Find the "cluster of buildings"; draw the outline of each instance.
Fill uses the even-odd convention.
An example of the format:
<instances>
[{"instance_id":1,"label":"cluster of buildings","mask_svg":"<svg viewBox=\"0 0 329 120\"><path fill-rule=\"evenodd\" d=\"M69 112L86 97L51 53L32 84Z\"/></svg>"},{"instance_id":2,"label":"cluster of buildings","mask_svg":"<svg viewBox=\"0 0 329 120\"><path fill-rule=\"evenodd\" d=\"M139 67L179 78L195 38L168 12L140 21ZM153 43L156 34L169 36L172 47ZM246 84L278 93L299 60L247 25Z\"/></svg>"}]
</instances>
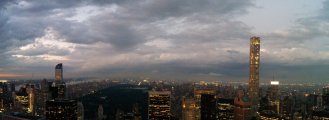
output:
<instances>
[{"instance_id":1,"label":"cluster of buildings","mask_svg":"<svg viewBox=\"0 0 329 120\"><path fill-rule=\"evenodd\" d=\"M237 87L238 88L227 87L216 87L202 83L198 84L200 86L194 86L194 94L182 97L182 119L185 120L250 120L254 119L269 120L302 120L306 119L319 120L324 120L329 119L329 108L328 104L329 100L329 87L324 87L322 94L312 94L300 92L293 90L284 90L280 91L279 81L270 81L270 84L266 86L260 86L259 81L260 59L260 37L251 37L250 42L249 79L248 86L245 88L241 86ZM219 90L222 88L225 90Z\"/></svg>"},{"instance_id":2,"label":"cluster of buildings","mask_svg":"<svg viewBox=\"0 0 329 120\"><path fill-rule=\"evenodd\" d=\"M184 98L182 103L183 109L182 115L184 120L223 120L246 120L257 119L257 116L260 105L259 85L260 53L260 37L252 37L250 40L250 62L249 66L250 70L248 87L248 91L246 91L241 87L235 91L235 98L225 98L217 97L217 88L201 87L195 88L193 96L189 98ZM227 91L233 91L232 89ZM194 113L193 115L190 113Z\"/></svg>"},{"instance_id":3,"label":"cluster of buildings","mask_svg":"<svg viewBox=\"0 0 329 120\"><path fill-rule=\"evenodd\" d=\"M9 119L9 120L15 118L15 120L26 119L33 119L37 120L38 119L43 120L41 119L54 120L66 120L71 119L69 120L77 119L79 115L78 108L78 104L76 100L67 99L66 83L63 80L63 64L58 64L55 68L55 80L53 81L42 80L40 84L36 85L31 83L27 84L21 86L17 92L15 88L15 85L7 81L0 81L0 111L3 115L2 114L4 120Z\"/></svg>"},{"instance_id":4,"label":"cluster of buildings","mask_svg":"<svg viewBox=\"0 0 329 120\"><path fill-rule=\"evenodd\" d=\"M269 85L265 86L260 86L259 82L260 64L260 37L250 37L249 75L248 86L225 86L215 83L209 83L203 82L191 84L178 85L161 82L150 82L146 80L141 81L134 84L128 84L123 81L119 82L117 81L110 83L115 85L103 87L99 91L89 90L86 95L79 84L73 85L78 94L69 93L66 83L63 80L63 65L59 64L55 66L55 81L42 80L40 84L25 84L16 90L15 85L7 81L0 81L0 111L3 120L82 120L86 119L109 120L178 120L237 120L303 120L307 119L318 120L329 120L329 86L324 87L321 93L300 92L293 90L289 90L281 89L279 81L270 81ZM98 84L94 84L95 88L97 88ZM73 99L72 96L80 96ZM108 84L104 81L100 83ZM80 83L83 84L91 84L89 83Z\"/></svg>"}]
</instances>

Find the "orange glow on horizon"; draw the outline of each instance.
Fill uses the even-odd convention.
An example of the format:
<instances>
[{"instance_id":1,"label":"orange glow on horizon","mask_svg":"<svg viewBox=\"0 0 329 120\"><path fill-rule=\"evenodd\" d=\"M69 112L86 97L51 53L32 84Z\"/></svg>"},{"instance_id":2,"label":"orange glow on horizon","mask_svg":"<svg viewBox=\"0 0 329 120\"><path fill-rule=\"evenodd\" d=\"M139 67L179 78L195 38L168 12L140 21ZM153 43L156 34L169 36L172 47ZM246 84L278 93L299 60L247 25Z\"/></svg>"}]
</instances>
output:
<instances>
[{"instance_id":1,"label":"orange glow on horizon","mask_svg":"<svg viewBox=\"0 0 329 120\"><path fill-rule=\"evenodd\" d=\"M0 77L3 77L1 78L6 77L20 77L25 75L11 73L0 73Z\"/></svg>"}]
</instances>

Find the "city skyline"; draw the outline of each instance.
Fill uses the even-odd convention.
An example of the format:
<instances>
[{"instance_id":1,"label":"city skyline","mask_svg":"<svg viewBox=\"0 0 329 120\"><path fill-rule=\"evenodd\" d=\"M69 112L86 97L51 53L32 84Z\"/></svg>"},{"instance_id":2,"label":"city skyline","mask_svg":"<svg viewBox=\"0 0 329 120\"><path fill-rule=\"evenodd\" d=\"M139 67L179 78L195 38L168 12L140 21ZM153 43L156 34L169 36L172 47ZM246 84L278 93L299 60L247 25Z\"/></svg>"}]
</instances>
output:
<instances>
[{"instance_id":1,"label":"city skyline","mask_svg":"<svg viewBox=\"0 0 329 120\"><path fill-rule=\"evenodd\" d=\"M65 78L92 77L137 77L161 79L194 80L221 80L248 81L249 37L258 36L262 39L260 75L260 82L271 81L273 77L281 83L306 82L325 83L328 78L327 71L329 64L328 18L329 0L311 1L303 0L298 2L281 0L277 1L248 0L244 1L233 0L223 0L189 1L173 0L163 1L159 0L133 1L129 0L119 1L115 0L109 1L80 1L76 0L68 1L59 0L50 2L30 1L22 1L2 0L0 4L0 38L1 42L0 47L0 79L30 79L53 78L53 64L65 63Z\"/></svg>"}]
</instances>

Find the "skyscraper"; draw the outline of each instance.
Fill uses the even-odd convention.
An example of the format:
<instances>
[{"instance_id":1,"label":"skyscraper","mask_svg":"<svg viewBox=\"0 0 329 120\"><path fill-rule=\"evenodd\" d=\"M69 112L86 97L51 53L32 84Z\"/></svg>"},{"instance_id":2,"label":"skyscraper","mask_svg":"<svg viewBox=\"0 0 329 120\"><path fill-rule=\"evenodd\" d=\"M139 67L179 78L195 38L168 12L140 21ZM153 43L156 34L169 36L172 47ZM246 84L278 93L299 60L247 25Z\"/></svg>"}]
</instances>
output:
<instances>
[{"instance_id":1,"label":"skyscraper","mask_svg":"<svg viewBox=\"0 0 329 120\"><path fill-rule=\"evenodd\" d=\"M322 96L322 101L323 99L322 103L323 101L322 105L328 107L329 105L329 85L328 85L324 87L323 87L322 91L323 89Z\"/></svg>"},{"instance_id":2,"label":"skyscraper","mask_svg":"<svg viewBox=\"0 0 329 120\"><path fill-rule=\"evenodd\" d=\"M39 106L38 106L41 112L38 114L43 115L44 115L45 108L46 104L46 102L50 97L49 93L49 89L50 89L48 84L49 84L47 80L45 79L43 79L40 84L40 96L39 94L40 99L39 100L41 101L38 101Z\"/></svg>"},{"instance_id":3,"label":"skyscraper","mask_svg":"<svg viewBox=\"0 0 329 120\"><path fill-rule=\"evenodd\" d=\"M280 99L278 98L279 96L279 81L271 81L270 84L269 97L271 101L274 101Z\"/></svg>"},{"instance_id":4,"label":"skyscraper","mask_svg":"<svg viewBox=\"0 0 329 120\"><path fill-rule=\"evenodd\" d=\"M194 97L196 101L196 118L197 120L201 119L201 96L202 94L206 94L215 95L216 93L215 89L209 88L204 88L202 89L195 89L194 92Z\"/></svg>"},{"instance_id":5,"label":"skyscraper","mask_svg":"<svg viewBox=\"0 0 329 120\"><path fill-rule=\"evenodd\" d=\"M196 103L195 99L191 98L187 98L183 97L182 104L182 120L197 120L196 116L197 112Z\"/></svg>"},{"instance_id":6,"label":"skyscraper","mask_svg":"<svg viewBox=\"0 0 329 120\"><path fill-rule=\"evenodd\" d=\"M151 120L170 120L170 104L171 106L170 97L171 95L169 91L150 91L149 94L149 101L148 118Z\"/></svg>"},{"instance_id":7,"label":"skyscraper","mask_svg":"<svg viewBox=\"0 0 329 120\"><path fill-rule=\"evenodd\" d=\"M278 114L280 110L278 109L280 109L280 105L279 92L279 81L271 81L270 83L271 85L269 89L269 98L272 109L274 111Z\"/></svg>"},{"instance_id":8,"label":"skyscraper","mask_svg":"<svg viewBox=\"0 0 329 120\"><path fill-rule=\"evenodd\" d=\"M234 99L220 98L217 99L218 118L220 118L222 120L233 120L234 118Z\"/></svg>"},{"instance_id":9,"label":"skyscraper","mask_svg":"<svg viewBox=\"0 0 329 120\"><path fill-rule=\"evenodd\" d=\"M250 38L250 55L249 72L249 85L248 89L249 95L250 101L251 99L252 107L253 111L255 112L258 110L259 100L259 73L260 55L260 38L255 36Z\"/></svg>"},{"instance_id":10,"label":"skyscraper","mask_svg":"<svg viewBox=\"0 0 329 120\"><path fill-rule=\"evenodd\" d=\"M84 110L83 103L82 102L78 102L77 105L77 113L78 117L77 115L77 120L84 120Z\"/></svg>"},{"instance_id":11,"label":"skyscraper","mask_svg":"<svg viewBox=\"0 0 329 120\"><path fill-rule=\"evenodd\" d=\"M26 91L28 94L28 107L29 105L28 110L28 112L34 114L35 110L35 98L36 100L35 95L36 92L35 91L35 86L32 84L27 84L26 87Z\"/></svg>"},{"instance_id":12,"label":"skyscraper","mask_svg":"<svg viewBox=\"0 0 329 120\"><path fill-rule=\"evenodd\" d=\"M104 113L103 106L100 104L98 107L97 116L98 114L97 119L98 120L103 120L104 119L104 115L103 111Z\"/></svg>"},{"instance_id":13,"label":"skyscraper","mask_svg":"<svg viewBox=\"0 0 329 120\"><path fill-rule=\"evenodd\" d=\"M8 81L2 80L0 82L0 111L2 112L6 110L6 105L5 107L6 100L5 99L9 96L6 95L8 91L7 82Z\"/></svg>"},{"instance_id":14,"label":"skyscraper","mask_svg":"<svg viewBox=\"0 0 329 120\"><path fill-rule=\"evenodd\" d=\"M216 118L216 112L217 114L216 106L217 108L216 103L215 95L207 94L202 94L201 97L201 120L215 120Z\"/></svg>"},{"instance_id":15,"label":"skyscraper","mask_svg":"<svg viewBox=\"0 0 329 120\"><path fill-rule=\"evenodd\" d=\"M23 88L22 86L18 92L14 92L13 97L14 99L15 97L14 103L14 107L15 105L14 111L18 111L28 113L29 111L30 106L28 105L30 105L29 102L30 98L29 100L29 92L28 94L26 86L23 86Z\"/></svg>"},{"instance_id":16,"label":"skyscraper","mask_svg":"<svg viewBox=\"0 0 329 120\"><path fill-rule=\"evenodd\" d=\"M55 66L55 81L51 87L52 87L52 98L57 99L64 99L66 96L66 85L64 81L63 80L63 65L64 64L60 63Z\"/></svg>"},{"instance_id":17,"label":"skyscraper","mask_svg":"<svg viewBox=\"0 0 329 120\"><path fill-rule=\"evenodd\" d=\"M12 104L11 100L12 101L11 99L10 92L8 89L8 85L9 85L7 81L8 80L0 80L0 112L8 111L10 107L11 103Z\"/></svg>"},{"instance_id":18,"label":"skyscraper","mask_svg":"<svg viewBox=\"0 0 329 120\"><path fill-rule=\"evenodd\" d=\"M293 100L291 96L283 96L280 102L280 112L279 112L281 116L282 119L286 120L290 120L292 119L293 111Z\"/></svg>"},{"instance_id":19,"label":"skyscraper","mask_svg":"<svg viewBox=\"0 0 329 120\"><path fill-rule=\"evenodd\" d=\"M60 63L56 65L55 68L55 82L59 82L63 80L63 67L62 63Z\"/></svg>"}]
</instances>

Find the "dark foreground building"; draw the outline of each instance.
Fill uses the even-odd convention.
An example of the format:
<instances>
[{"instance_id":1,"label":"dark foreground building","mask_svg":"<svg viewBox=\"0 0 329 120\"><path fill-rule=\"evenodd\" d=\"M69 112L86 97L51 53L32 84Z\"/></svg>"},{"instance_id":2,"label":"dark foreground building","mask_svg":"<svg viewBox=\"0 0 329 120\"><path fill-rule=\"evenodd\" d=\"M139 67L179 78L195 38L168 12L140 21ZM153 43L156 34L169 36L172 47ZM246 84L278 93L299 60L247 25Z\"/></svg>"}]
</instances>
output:
<instances>
[{"instance_id":1,"label":"dark foreground building","mask_svg":"<svg viewBox=\"0 0 329 120\"><path fill-rule=\"evenodd\" d=\"M47 120L77 120L77 102L74 100L48 100L50 101L46 101L46 116Z\"/></svg>"},{"instance_id":2,"label":"dark foreground building","mask_svg":"<svg viewBox=\"0 0 329 120\"><path fill-rule=\"evenodd\" d=\"M2 116L2 120L46 120L43 118L38 116L34 116L27 113L19 112L10 112L12 113L7 113L3 115Z\"/></svg>"},{"instance_id":3,"label":"dark foreground building","mask_svg":"<svg viewBox=\"0 0 329 120\"><path fill-rule=\"evenodd\" d=\"M206 94L202 94L201 97L201 120L215 120L216 118L216 112L217 114L216 105L216 100L214 95Z\"/></svg>"}]
</instances>

